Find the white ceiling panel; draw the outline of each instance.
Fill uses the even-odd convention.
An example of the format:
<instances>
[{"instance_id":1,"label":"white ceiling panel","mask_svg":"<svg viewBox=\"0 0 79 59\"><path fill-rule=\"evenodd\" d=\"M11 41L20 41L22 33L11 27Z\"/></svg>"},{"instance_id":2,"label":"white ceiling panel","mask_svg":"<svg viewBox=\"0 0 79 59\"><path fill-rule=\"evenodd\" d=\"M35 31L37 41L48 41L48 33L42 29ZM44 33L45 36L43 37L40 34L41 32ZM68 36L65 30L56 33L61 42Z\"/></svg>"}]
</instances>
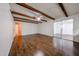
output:
<instances>
[{"instance_id":1,"label":"white ceiling panel","mask_svg":"<svg viewBox=\"0 0 79 59\"><path fill-rule=\"evenodd\" d=\"M66 10L68 15L71 16L72 15L79 14L79 3L64 3L64 6Z\"/></svg>"}]
</instances>

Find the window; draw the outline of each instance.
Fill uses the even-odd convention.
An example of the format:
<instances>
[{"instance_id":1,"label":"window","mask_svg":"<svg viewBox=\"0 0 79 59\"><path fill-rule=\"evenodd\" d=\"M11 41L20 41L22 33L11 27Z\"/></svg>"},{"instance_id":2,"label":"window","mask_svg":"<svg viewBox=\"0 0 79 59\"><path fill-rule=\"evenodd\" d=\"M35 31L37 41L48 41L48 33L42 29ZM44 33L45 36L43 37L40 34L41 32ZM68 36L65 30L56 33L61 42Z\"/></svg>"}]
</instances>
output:
<instances>
[{"instance_id":1,"label":"window","mask_svg":"<svg viewBox=\"0 0 79 59\"><path fill-rule=\"evenodd\" d=\"M68 19L70 20L59 21L61 22L55 22L54 25L54 36L61 37L65 39L68 39L72 40L73 38L73 19Z\"/></svg>"}]
</instances>

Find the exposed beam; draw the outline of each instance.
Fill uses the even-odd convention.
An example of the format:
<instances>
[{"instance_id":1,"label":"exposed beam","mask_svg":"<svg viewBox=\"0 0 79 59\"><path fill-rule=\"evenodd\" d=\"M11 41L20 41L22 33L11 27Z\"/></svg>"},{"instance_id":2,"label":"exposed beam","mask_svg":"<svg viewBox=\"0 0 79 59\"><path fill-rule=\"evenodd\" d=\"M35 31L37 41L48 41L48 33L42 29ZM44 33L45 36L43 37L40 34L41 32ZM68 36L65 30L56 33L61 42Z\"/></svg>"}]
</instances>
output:
<instances>
[{"instance_id":1,"label":"exposed beam","mask_svg":"<svg viewBox=\"0 0 79 59\"><path fill-rule=\"evenodd\" d=\"M19 20L14 19L14 21L26 22L27 21Z\"/></svg>"},{"instance_id":2,"label":"exposed beam","mask_svg":"<svg viewBox=\"0 0 79 59\"><path fill-rule=\"evenodd\" d=\"M36 17L29 16L22 13L16 12L17 11L12 11L11 10L12 14L14 14L27 17L32 19L36 19ZM45 20L41 19L41 21L47 22L47 20Z\"/></svg>"},{"instance_id":3,"label":"exposed beam","mask_svg":"<svg viewBox=\"0 0 79 59\"><path fill-rule=\"evenodd\" d=\"M47 22L47 20L45 20L41 19L41 21Z\"/></svg>"},{"instance_id":4,"label":"exposed beam","mask_svg":"<svg viewBox=\"0 0 79 59\"><path fill-rule=\"evenodd\" d=\"M43 22L38 21L40 22L36 21L27 19L18 17L14 17L15 22L16 21L19 21L31 23L37 23L35 24L41 23Z\"/></svg>"},{"instance_id":5,"label":"exposed beam","mask_svg":"<svg viewBox=\"0 0 79 59\"><path fill-rule=\"evenodd\" d=\"M23 16L34 19L36 18L25 14L14 11L11 11L12 14L15 14Z\"/></svg>"},{"instance_id":6,"label":"exposed beam","mask_svg":"<svg viewBox=\"0 0 79 59\"><path fill-rule=\"evenodd\" d=\"M58 3L58 4L64 13L67 18L68 16L68 15L62 3Z\"/></svg>"},{"instance_id":7,"label":"exposed beam","mask_svg":"<svg viewBox=\"0 0 79 59\"><path fill-rule=\"evenodd\" d=\"M24 3L15 3L25 8L29 9L33 11L41 14L53 20L56 19L44 13L43 12L36 9Z\"/></svg>"}]
</instances>

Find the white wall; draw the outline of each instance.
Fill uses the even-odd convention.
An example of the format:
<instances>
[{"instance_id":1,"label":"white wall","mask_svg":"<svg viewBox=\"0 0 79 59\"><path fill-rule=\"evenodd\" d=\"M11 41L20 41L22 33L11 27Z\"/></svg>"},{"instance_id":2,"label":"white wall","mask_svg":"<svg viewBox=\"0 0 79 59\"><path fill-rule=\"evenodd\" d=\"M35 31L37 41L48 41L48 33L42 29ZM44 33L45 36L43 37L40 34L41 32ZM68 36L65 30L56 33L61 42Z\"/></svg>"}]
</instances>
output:
<instances>
[{"instance_id":1,"label":"white wall","mask_svg":"<svg viewBox=\"0 0 79 59\"><path fill-rule=\"evenodd\" d=\"M75 15L74 23L73 28L74 26L73 32L74 30L74 41L79 42L79 14L77 15Z\"/></svg>"},{"instance_id":2,"label":"white wall","mask_svg":"<svg viewBox=\"0 0 79 59\"><path fill-rule=\"evenodd\" d=\"M62 31L64 31L62 33L66 35L72 35L73 37L73 19L68 19L70 20L63 21L63 27Z\"/></svg>"},{"instance_id":3,"label":"white wall","mask_svg":"<svg viewBox=\"0 0 79 59\"><path fill-rule=\"evenodd\" d=\"M33 34L39 33L37 31L37 24L30 23L22 22L22 35L26 35Z\"/></svg>"},{"instance_id":4,"label":"white wall","mask_svg":"<svg viewBox=\"0 0 79 59\"><path fill-rule=\"evenodd\" d=\"M53 36L53 20L49 20L48 22L44 22L39 24L35 24L31 23L22 22L22 35L26 35L39 33L42 34L50 36Z\"/></svg>"},{"instance_id":5,"label":"white wall","mask_svg":"<svg viewBox=\"0 0 79 59\"><path fill-rule=\"evenodd\" d=\"M0 5L0 56L3 55L3 56L7 56L9 53L12 43L14 36L14 35L13 29L14 31L13 27L13 23L14 25L13 20L10 10L10 8L9 4L5 4L7 3L3 4L5 3L1 4Z\"/></svg>"},{"instance_id":6,"label":"white wall","mask_svg":"<svg viewBox=\"0 0 79 59\"><path fill-rule=\"evenodd\" d=\"M53 36L53 20L49 19L49 21L47 22L45 22L38 24L38 33L43 34L50 36Z\"/></svg>"},{"instance_id":7,"label":"white wall","mask_svg":"<svg viewBox=\"0 0 79 59\"><path fill-rule=\"evenodd\" d=\"M35 24L31 23L22 22L22 35L23 35L36 34L37 33L44 34L49 36L53 36L53 20L49 20L48 22L44 22L39 24Z\"/></svg>"},{"instance_id":8,"label":"white wall","mask_svg":"<svg viewBox=\"0 0 79 59\"><path fill-rule=\"evenodd\" d=\"M74 22L74 26L73 24L74 29L73 30L74 32L74 36L79 35L79 14L74 16L75 17Z\"/></svg>"}]
</instances>

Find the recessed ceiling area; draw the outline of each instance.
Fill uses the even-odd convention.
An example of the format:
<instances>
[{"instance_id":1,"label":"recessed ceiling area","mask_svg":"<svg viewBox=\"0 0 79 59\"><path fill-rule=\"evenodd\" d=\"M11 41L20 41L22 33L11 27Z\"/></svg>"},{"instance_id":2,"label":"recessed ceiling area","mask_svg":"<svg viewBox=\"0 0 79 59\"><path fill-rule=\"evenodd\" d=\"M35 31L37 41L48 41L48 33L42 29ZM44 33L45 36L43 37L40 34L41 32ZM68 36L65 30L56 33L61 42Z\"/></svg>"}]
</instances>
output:
<instances>
[{"instance_id":1,"label":"recessed ceiling area","mask_svg":"<svg viewBox=\"0 0 79 59\"><path fill-rule=\"evenodd\" d=\"M39 18L41 19L39 21L44 22L46 22L50 20L55 20L63 17L67 17L66 14L69 16L71 16L79 13L79 6L78 8L79 4L79 3L10 3L11 8L11 12L12 11L26 15L30 16L32 18L30 18L26 16L21 15L14 13L12 13L13 17L17 17L15 16L22 18L28 19L31 20L39 22L38 21L38 17ZM40 17L41 15L41 18Z\"/></svg>"}]
</instances>

